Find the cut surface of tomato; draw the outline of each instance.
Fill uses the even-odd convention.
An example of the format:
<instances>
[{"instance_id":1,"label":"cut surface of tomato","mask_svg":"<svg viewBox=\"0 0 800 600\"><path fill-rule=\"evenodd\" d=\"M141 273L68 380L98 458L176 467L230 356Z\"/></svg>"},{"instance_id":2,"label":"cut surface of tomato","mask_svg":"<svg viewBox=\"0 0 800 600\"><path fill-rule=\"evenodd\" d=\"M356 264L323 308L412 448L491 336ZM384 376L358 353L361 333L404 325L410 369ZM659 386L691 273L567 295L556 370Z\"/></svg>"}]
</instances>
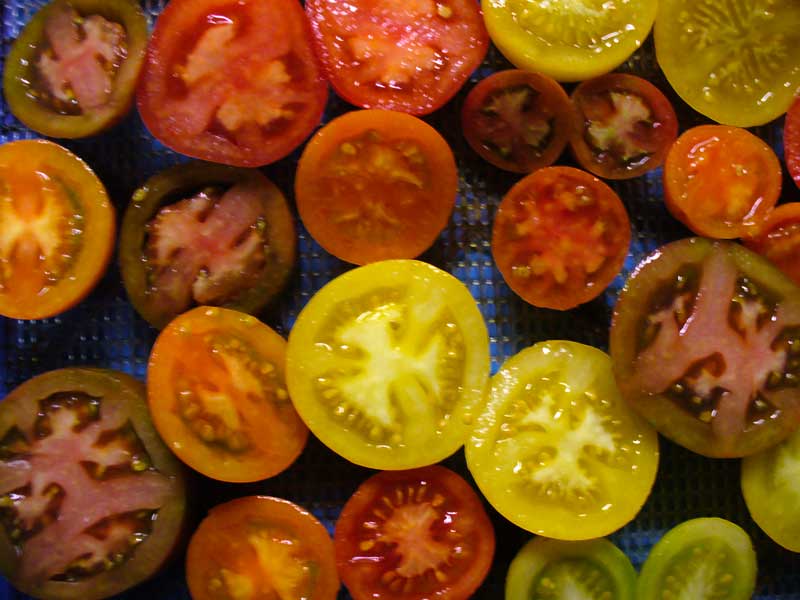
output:
<instances>
[{"instance_id":1,"label":"cut surface of tomato","mask_svg":"<svg viewBox=\"0 0 800 600\"><path fill-rule=\"evenodd\" d=\"M343 582L355 600L417 600L430 599L467 600L482 583L491 566L495 547L495 538L492 525L476 493L465 480L455 473L441 466L405 471L385 471L373 476L362 484L345 505L337 523L334 538L337 563Z\"/></svg>"},{"instance_id":2,"label":"cut surface of tomato","mask_svg":"<svg viewBox=\"0 0 800 600\"><path fill-rule=\"evenodd\" d=\"M337 574L333 543L325 527L311 514L300 506L279 498L260 496L247 496L214 507L192 536L186 558L186 575L190 592L193 600L274 599L335 600L340 586Z\"/></svg>"},{"instance_id":3,"label":"cut surface of tomato","mask_svg":"<svg viewBox=\"0 0 800 600\"><path fill-rule=\"evenodd\" d=\"M610 347L618 383L625 399L667 437L692 451L711 457L735 457L753 454L779 442L800 425L800 374L796 357L800 344L800 291L787 277L761 257L737 244L693 238L667 244L642 261L626 284L615 307L610 336Z\"/></svg>"},{"instance_id":4,"label":"cut surface of tomato","mask_svg":"<svg viewBox=\"0 0 800 600\"><path fill-rule=\"evenodd\" d=\"M784 144L784 154L787 167L790 175L796 184L800 187L800 96L793 103L786 115L783 140Z\"/></svg>"},{"instance_id":5,"label":"cut surface of tomato","mask_svg":"<svg viewBox=\"0 0 800 600\"><path fill-rule=\"evenodd\" d=\"M608 355L595 348L569 341L547 341L527 348L507 361L492 379L486 407L479 417L466 447L467 464L483 494L496 510L513 523L538 535L565 540L582 540L605 536L631 521L647 499L655 479L659 458L657 433L625 404L617 388Z\"/></svg>"},{"instance_id":6,"label":"cut surface of tomato","mask_svg":"<svg viewBox=\"0 0 800 600\"><path fill-rule=\"evenodd\" d=\"M535 306L564 310L586 302L600 295L620 271L630 243L630 222L625 208L617 194L608 186L590 174L570 167L549 167L535 172L519 181L504 197L495 216L491 244L493 257L506 283L527 302Z\"/></svg>"},{"instance_id":7,"label":"cut surface of tomato","mask_svg":"<svg viewBox=\"0 0 800 600\"><path fill-rule=\"evenodd\" d=\"M364 264L381 260L417 257L431 246L448 222L456 199L458 176L454 156L448 144L436 130L416 117L394 111L366 110L348 113L330 122L315 135L306 147L300 159L295 180L296 202L303 223L317 242L334 256L351 263Z\"/></svg>"},{"instance_id":8,"label":"cut surface of tomato","mask_svg":"<svg viewBox=\"0 0 800 600\"><path fill-rule=\"evenodd\" d=\"M324 286L303 309L290 333L287 355L287 379L290 395L301 417L316 436L336 453L359 465L380 469L407 469L434 464L456 451L467 438L471 420L481 405L489 371L488 331L472 295L459 280L432 265L412 260L381 261L345 273Z\"/></svg>"},{"instance_id":9,"label":"cut surface of tomato","mask_svg":"<svg viewBox=\"0 0 800 600\"><path fill-rule=\"evenodd\" d=\"M759 227L755 236L744 240L747 247L766 258L792 279L796 283L800 286L800 202L790 202L778 206L771 212L764 223Z\"/></svg>"}]
</instances>

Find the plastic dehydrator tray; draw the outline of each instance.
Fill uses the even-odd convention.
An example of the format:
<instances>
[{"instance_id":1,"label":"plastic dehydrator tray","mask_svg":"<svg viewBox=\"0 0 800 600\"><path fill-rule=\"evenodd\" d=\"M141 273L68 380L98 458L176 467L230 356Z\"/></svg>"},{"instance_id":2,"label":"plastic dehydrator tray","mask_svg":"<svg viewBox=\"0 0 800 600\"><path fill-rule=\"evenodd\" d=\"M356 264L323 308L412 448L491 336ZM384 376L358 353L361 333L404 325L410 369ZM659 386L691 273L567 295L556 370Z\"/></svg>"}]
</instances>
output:
<instances>
[{"instance_id":1,"label":"plastic dehydrator tray","mask_svg":"<svg viewBox=\"0 0 800 600\"><path fill-rule=\"evenodd\" d=\"M470 150L460 132L460 109L467 91L481 78L511 65L493 48L463 90L444 107L425 119L446 137L457 158L460 175L457 205L449 225L433 248L419 258L453 273L469 287L485 318L490 334L493 373L511 355L540 340L568 339L607 349L609 316L624 278L645 254L664 243L690 234L668 213L662 201L661 168L635 180L609 183L620 195L629 212L633 226L632 245L622 273L601 297L568 313L539 309L526 305L509 290L493 263L489 243L494 210L503 195L520 177L489 166ZM72 365L92 365L122 370L144 380L149 351L157 333L136 314L125 295L118 270L114 263L92 294L75 308L55 318L26 322L0 318L0 396L38 373ZM759 569L756 599L800 599L800 557L774 544L750 519L739 486L739 460L714 460L695 455L661 438L661 463L653 493L635 520L610 537L640 569L649 551L666 530L689 518L717 515L740 524L752 536L758 556ZM268 494L289 499L311 510L331 531L343 504L371 471L353 465L334 454L312 437L301 457L290 469L273 479L253 484L225 484L203 479L190 497L196 520L217 503L251 494ZM86 160L105 184L121 216L134 190L157 171L186 159L162 146L150 136L134 110L122 123L104 135L78 141L58 141ZM288 289L261 319L286 336L303 304L328 281L351 267L322 251L298 222L298 264ZM487 506L496 530L497 550L492 570L474 599L502 600L505 575L511 558L532 535L514 526ZM679 115L681 130L707 121L675 96L656 63L651 38L620 69L648 78L670 97ZM123 594L120 599L188 599L181 559L177 560L156 578ZM14 39L45 0L0 0L2 15L2 57L6 56ZM292 200L293 176L299 151L262 171ZM0 142L40 137L20 124L10 113L4 99L0 105ZM782 120L753 130L782 155ZM331 94L325 121L353 108ZM471 481L461 450L444 463ZM166 0L142 0L151 25ZM0 579L0 600L27 598ZM784 200L798 191L785 175ZM566 152L557 164L573 164ZM342 587L339 599L351 598Z\"/></svg>"}]
</instances>

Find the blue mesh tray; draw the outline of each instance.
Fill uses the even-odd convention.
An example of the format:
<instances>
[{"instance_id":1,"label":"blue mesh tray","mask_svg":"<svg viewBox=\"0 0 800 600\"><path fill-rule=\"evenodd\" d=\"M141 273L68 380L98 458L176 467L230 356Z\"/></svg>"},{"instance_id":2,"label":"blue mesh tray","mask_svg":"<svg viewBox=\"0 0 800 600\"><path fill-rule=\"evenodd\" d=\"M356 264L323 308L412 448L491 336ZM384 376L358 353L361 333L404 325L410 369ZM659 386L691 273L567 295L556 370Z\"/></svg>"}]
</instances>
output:
<instances>
[{"instance_id":1,"label":"blue mesh tray","mask_svg":"<svg viewBox=\"0 0 800 600\"><path fill-rule=\"evenodd\" d=\"M569 339L606 349L611 310L624 279L643 256L663 243L690 235L667 211L662 200L661 169L634 180L611 183L629 211L633 227L631 249L621 274L602 297L567 313L531 307L517 298L504 283L491 258L489 239L494 208L519 176L497 170L479 159L468 147L460 132L459 114L466 93L474 83L493 72L512 66L492 47L486 60L454 100L426 119L444 135L456 155L460 173L458 201L450 224L436 244L420 258L451 272L467 285L481 308L489 329L493 372L511 355L540 340ZM738 460L708 460L661 439L661 465L653 492L637 518L610 538L629 556L637 570L665 531L686 519L716 515L738 523L752 536L760 562L756 599L800 600L800 555L784 550L762 533L749 516L740 491ZM30 377L49 370L74 365L93 365L121 370L143 380L149 351L157 333L134 312L124 292L115 262L92 294L77 307L55 318L31 322L0 319L0 397ZM226 484L204 480L192 500L198 520L211 506L241 496L260 493L283 497L305 506L332 530L343 503L372 472L353 465L334 454L312 437L301 457L289 470L270 480L252 484ZM106 185L121 216L135 188L160 170L185 159L152 139L134 110L126 120L105 135L77 141L59 141L86 161ZM280 303L261 318L286 336L301 308L318 289L350 266L330 256L316 244L298 221L298 267ZM511 524L487 506L495 526L498 543L493 568L474 598L490 600L503 599L505 574L512 556L531 535ZM682 130L708 121L690 109L674 93L657 66L650 39L620 69L648 78L670 97L679 115ZM181 560L177 560L156 578L124 594L119 599L189 599ZM2 15L2 60L24 25L47 0L0 0ZM0 142L38 137L12 117L4 99L0 99ZM262 170L292 199L292 179L299 152ZM775 124L753 129L782 155L782 119ZM471 481L461 450L443 463ZM353 108L332 95L325 117L326 121ZM166 0L140 0L152 24ZM20 600L28 597L16 592L0 577L0 600ZM794 184L785 176L784 189L794 189ZM566 153L558 164L573 164ZM351 598L342 587L339 600Z\"/></svg>"}]
</instances>

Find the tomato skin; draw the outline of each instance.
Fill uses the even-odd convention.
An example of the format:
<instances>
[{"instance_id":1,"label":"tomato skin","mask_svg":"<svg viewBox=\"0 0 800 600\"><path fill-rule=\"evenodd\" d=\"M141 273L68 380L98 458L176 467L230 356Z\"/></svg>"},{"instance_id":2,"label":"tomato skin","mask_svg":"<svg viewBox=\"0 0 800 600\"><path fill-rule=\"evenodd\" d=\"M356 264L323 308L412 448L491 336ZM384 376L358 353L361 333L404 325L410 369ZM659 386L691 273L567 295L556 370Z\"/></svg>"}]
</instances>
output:
<instances>
[{"instance_id":1,"label":"tomato skin","mask_svg":"<svg viewBox=\"0 0 800 600\"><path fill-rule=\"evenodd\" d=\"M800 286L800 262L798 258L800 251L800 202L789 202L778 206L771 212L764 223L759 227L755 236L744 240L745 246L768 259L796 283Z\"/></svg>"},{"instance_id":2,"label":"tomato skin","mask_svg":"<svg viewBox=\"0 0 800 600\"><path fill-rule=\"evenodd\" d=\"M784 151L787 168L795 183L800 187L800 97L797 97L789 109L786 116L784 130Z\"/></svg>"}]
</instances>

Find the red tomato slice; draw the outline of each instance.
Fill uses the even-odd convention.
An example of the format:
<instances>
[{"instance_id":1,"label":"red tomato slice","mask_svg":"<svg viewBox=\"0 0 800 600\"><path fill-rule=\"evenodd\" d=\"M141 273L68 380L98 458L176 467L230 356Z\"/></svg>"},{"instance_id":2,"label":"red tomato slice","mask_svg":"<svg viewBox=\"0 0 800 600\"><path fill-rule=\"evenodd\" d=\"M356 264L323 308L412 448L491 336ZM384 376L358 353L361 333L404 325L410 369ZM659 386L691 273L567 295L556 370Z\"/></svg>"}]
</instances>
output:
<instances>
[{"instance_id":1,"label":"red tomato slice","mask_svg":"<svg viewBox=\"0 0 800 600\"><path fill-rule=\"evenodd\" d=\"M465 600L482 584L492 563L495 541L492 525L475 491L457 474L440 465L406 471L385 471L373 476L362 484L346 504L337 523L334 538L338 568L343 581L355 600L417 600L432 599Z\"/></svg>"},{"instance_id":2,"label":"red tomato slice","mask_svg":"<svg viewBox=\"0 0 800 600\"><path fill-rule=\"evenodd\" d=\"M335 2L328 0L306 0L306 8L314 34L316 50L331 83L338 94L349 102L365 108L379 108L415 114L427 114L437 109L454 96L472 72L483 60L488 48L488 37L478 3L474 0L350 0Z\"/></svg>"},{"instance_id":3,"label":"red tomato slice","mask_svg":"<svg viewBox=\"0 0 800 600\"><path fill-rule=\"evenodd\" d=\"M787 166L790 175L800 188L800 97L797 97L787 113L785 121L784 132L784 153Z\"/></svg>"},{"instance_id":4,"label":"red tomato slice","mask_svg":"<svg viewBox=\"0 0 800 600\"><path fill-rule=\"evenodd\" d=\"M800 286L800 202L791 202L777 206L767 218L764 224L758 231L758 236L744 240L747 247L768 259Z\"/></svg>"},{"instance_id":5,"label":"red tomato slice","mask_svg":"<svg viewBox=\"0 0 800 600\"><path fill-rule=\"evenodd\" d=\"M139 110L147 127L160 142L183 154L212 161L239 166L261 166L283 158L300 144L320 121L328 94L311 49L310 30L298 0L172 0L158 18L149 46L143 77L137 96Z\"/></svg>"}]
</instances>

